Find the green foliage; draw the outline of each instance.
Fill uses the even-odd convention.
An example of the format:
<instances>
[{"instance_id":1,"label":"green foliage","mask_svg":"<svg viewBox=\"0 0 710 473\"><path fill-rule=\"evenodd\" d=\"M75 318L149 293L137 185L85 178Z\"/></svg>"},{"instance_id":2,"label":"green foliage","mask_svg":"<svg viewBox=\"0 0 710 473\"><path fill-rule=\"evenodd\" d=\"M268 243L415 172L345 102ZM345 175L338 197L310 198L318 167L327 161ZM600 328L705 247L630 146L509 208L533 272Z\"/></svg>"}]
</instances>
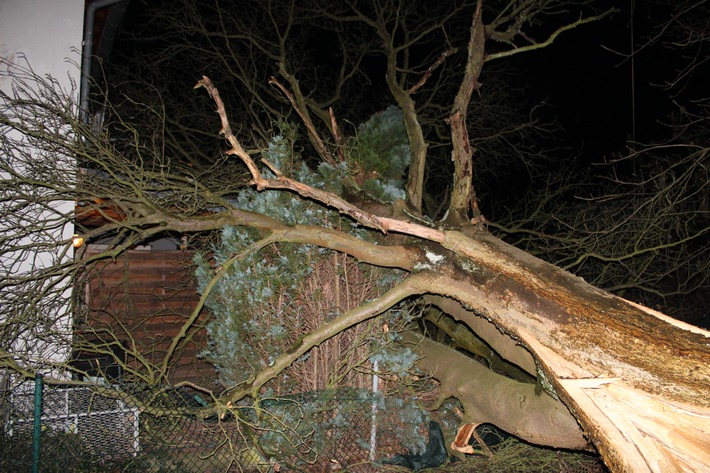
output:
<instances>
[{"instance_id":1,"label":"green foliage","mask_svg":"<svg viewBox=\"0 0 710 473\"><path fill-rule=\"evenodd\" d=\"M418 356L414 351L401 345L401 335L396 331L388 331L378 335L373 340L373 344L379 348L372 350L369 360L375 370L379 372L393 374L403 379L406 376L414 369ZM396 326L399 320L407 327L418 315L419 311L414 311L416 304L402 302L388 311L385 317L389 326Z\"/></svg>"},{"instance_id":2,"label":"green foliage","mask_svg":"<svg viewBox=\"0 0 710 473\"><path fill-rule=\"evenodd\" d=\"M390 106L382 112L376 114L358 127L357 141L351 152L352 157L357 160L358 164L369 171L377 172L383 179L401 179L410 161L410 148L404 124L402 111L397 106Z\"/></svg>"},{"instance_id":3,"label":"green foliage","mask_svg":"<svg viewBox=\"0 0 710 473\"><path fill-rule=\"evenodd\" d=\"M318 169L318 173L323 179L323 184L328 191L340 194L342 190L342 182L344 178L348 176L351 172L348 167L347 163L340 163L333 165L326 163L321 163ZM308 179L309 175L305 174L306 181L301 181L311 185L318 186L319 182L311 183Z\"/></svg>"},{"instance_id":4,"label":"green foliage","mask_svg":"<svg viewBox=\"0 0 710 473\"><path fill-rule=\"evenodd\" d=\"M280 353L287 341L287 330L282 321L286 318L298 317L298 308L290 296L300 279L308 275L311 266L302 264L303 259L323 251L300 245L281 244L257 253L250 253L236 264L229 266L225 275L209 297L207 304L213 315L213 321L208 327L211 342L203 355L217 366L223 382L229 385L244 381L274 360ZM285 192L267 190L259 192L248 188L237 196L235 205L242 209L274 217L292 224L309 224L319 223L338 216L324 208ZM258 239L259 235L254 229L230 227L223 228L220 244L212 248L214 264L219 267L236 254L244 251ZM264 155L267 160L279 169L292 168L295 158L291 152L290 142L283 134L274 137ZM198 268L197 274L200 290L204 290L214 273L212 267L204 257L197 257ZM270 171L266 170L264 174L269 177Z\"/></svg>"},{"instance_id":5,"label":"green foliage","mask_svg":"<svg viewBox=\"0 0 710 473\"><path fill-rule=\"evenodd\" d=\"M376 114L358 127L357 138L353 143L349 153L351 168L360 170L365 177L361 185L363 190L375 197L387 201L406 198L403 190L405 173L411 159L410 149L408 139L404 125L402 111L397 107L391 106L382 112Z\"/></svg>"},{"instance_id":6,"label":"green foliage","mask_svg":"<svg viewBox=\"0 0 710 473\"><path fill-rule=\"evenodd\" d=\"M401 377L403 377L412 370L418 358L417 354L408 348L401 348L397 345L389 345L376 352L370 357L370 361L377 364L379 369L383 371L393 373Z\"/></svg>"},{"instance_id":7,"label":"green foliage","mask_svg":"<svg viewBox=\"0 0 710 473\"><path fill-rule=\"evenodd\" d=\"M214 275L214 267L223 268L225 273L208 298L207 305L214 317L208 327L210 343L202 355L216 366L225 385L231 386L248 380L258 372L273 363L276 358L290 348L297 338L307 332L303 304L299 302L299 291L317 263L332 252L319 247L285 243L274 244L259 251L248 250L261 236L250 228L224 227L220 242L211 249L211 261L203 256L196 257L198 282L202 292ZM367 239L367 231L329 209L293 194L281 191L246 189L235 197L235 207L273 217L290 224L319 225L334 228ZM346 164L334 166L323 165L315 172L307 167L293 151L295 132L291 125L281 124L281 133L273 138L263 156L278 169L295 175L297 179L314 187L337 191L341 178L351 172ZM394 107L374 117L361 127L363 140L358 152L369 163L376 164L375 150L380 150L392 163L377 166L378 171L390 176L403 173L408 159L408 149L401 144L385 146L390 140L385 136L377 138L378 129L384 134L401 126L401 112ZM290 392L298 381L284 373L273 385L278 386L278 392ZM407 355L401 355L389 364L402 374L410 364ZM387 184L381 184L382 189L393 188L380 194L391 197L398 191L390 178ZM386 342L373 339L372 347L375 351ZM238 254L243 256L233 264L225 264ZM393 278L383 278L382 288L389 285ZM312 298L322 297L318 292L307 295ZM271 177L271 171L264 170L265 177ZM362 268L372 274L374 269ZM388 366L383 357L383 366Z\"/></svg>"}]
</instances>

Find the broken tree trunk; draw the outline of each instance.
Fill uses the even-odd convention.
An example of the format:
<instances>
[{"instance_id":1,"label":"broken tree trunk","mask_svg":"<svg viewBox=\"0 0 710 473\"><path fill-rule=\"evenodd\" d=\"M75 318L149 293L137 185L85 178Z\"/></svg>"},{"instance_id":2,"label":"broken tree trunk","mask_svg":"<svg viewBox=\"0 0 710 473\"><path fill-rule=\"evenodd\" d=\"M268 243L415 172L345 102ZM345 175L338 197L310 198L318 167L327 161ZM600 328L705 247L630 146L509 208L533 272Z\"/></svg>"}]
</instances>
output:
<instances>
[{"instance_id":1,"label":"broken tree trunk","mask_svg":"<svg viewBox=\"0 0 710 473\"><path fill-rule=\"evenodd\" d=\"M431 280L429 291L458 301L459 311L446 302L437 305L487 340L503 357L530 372L532 367L529 353L537 359L543 375L575 417L613 472L646 472L703 471L710 461L710 332L680 322L591 286L581 279L515 248L484 232L446 232L440 244L454 253L446 271L439 266ZM470 380L462 377L458 385L449 377L450 390L466 392ZM480 329L492 323L504 334L481 333ZM516 344L527 349L528 355L516 349ZM475 423L477 419L468 416L467 422ZM424 359L422 367L434 361ZM449 376L444 369L438 376Z\"/></svg>"}]
</instances>

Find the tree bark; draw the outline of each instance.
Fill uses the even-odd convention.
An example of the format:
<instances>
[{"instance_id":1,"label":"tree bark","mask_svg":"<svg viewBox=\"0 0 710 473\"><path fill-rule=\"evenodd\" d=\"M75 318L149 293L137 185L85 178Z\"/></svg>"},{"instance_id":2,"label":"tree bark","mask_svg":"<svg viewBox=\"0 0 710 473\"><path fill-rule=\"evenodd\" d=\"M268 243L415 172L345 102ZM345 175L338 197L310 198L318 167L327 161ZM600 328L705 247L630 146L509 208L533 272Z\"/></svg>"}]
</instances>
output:
<instances>
[{"instance_id":1,"label":"tree bark","mask_svg":"<svg viewBox=\"0 0 710 473\"><path fill-rule=\"evenodd\" d=\"M579 422L588 438L593 442L612 471L644 472L703 471L710 455L710 332L676 321L656 312L607 293L560 269L506 244L486 233L447 232L442 245L457 254L451 266L439 269L440 276L432 279L429 291L455 299L472 311L459 311L452 314L471 327L479 326L481 317L490 321L538 360L546 379Z\"/></svg>"},{"instance_id":2,"label":"tree bark","mask_svg":"<svg viewBox=\"0 0 710 473\"><path fill-rule=\"evenodd\" d=\"M473 159L475 151L469 139L467 123L468 110L473 92L479 85L478 81L484 64L485 52L485 46L484 27L481 14L482 6L482 1L478 0L472 22L464 77L455 98L448 122L451 128L452 146L452 159L454 166L453 184L448 212L448 222L455 225L468 221L468 212L470 207L475 221L480 217L473 184Z\"/></svg>"},{"instance_id":3,"label":"tree bark","mask_svg":"<svg viewBox=\"0 0 710 473\"><path fill-rule=\"evenodd\" d=\"M463 422L472 424L491 423L511 434L535 444L578 450L589 448L589 444L576 420L563 404L544 392L536 392L536 384L522 383L494 373L483 365L447 346L422 337L410 335L405 339L416 346L416 350L422 357L418 363L419 367L428 371L440 382L439 403L452 396L459 399L464 409Z\"/></svg>"},{"instance_id":4,"label":"tree bark","mask_svg":"<svg viewBox=\"0 0 710 473\"><path fill-rule=\"evenodd\" d=\"M437 305L473 330L507 360L530 372L536 372L544 385L551 387L614 472L660 472L703 471L710 453L710 333L675 320L591 286L579 278L511 246L485 232L471 231L468 235L454 230L435 234L440 244L429 243L424 251L408 252L410 261L420 258L418 263L400 265L412 267L412 272L392 294L439 294ZM533 442L568 448L581 448L580 439L552 400L527 403L526 415L510 414L510 408L494 404L489 389L484 397L473 387L482 374L456 368L451 355L427 341L422 352L426 357L420 365L445 381L446 392L458 397L467 409L466 423L492 422ZM280 358L252 385L230 392L229 400L235 400L240 392L253 394L267 380L310 347L338 331L327 326ZM385 245L376 252L363 252L358 242L351 240L338 248L342 251L367 257L369 263L390 266ZM531 387L499 385L500 375L483 383L506 399L527 399ZM313 242L322 229L299 227L299 234L312 233ZM346 312L338 321L339 326L355 323ZM380 312L365 307L367 318ZM416 234L416 226L402 227ZM387 308L396 301L388 296ZM301 234L299 241L309 240Z\"/></svg>"}]
</instances>

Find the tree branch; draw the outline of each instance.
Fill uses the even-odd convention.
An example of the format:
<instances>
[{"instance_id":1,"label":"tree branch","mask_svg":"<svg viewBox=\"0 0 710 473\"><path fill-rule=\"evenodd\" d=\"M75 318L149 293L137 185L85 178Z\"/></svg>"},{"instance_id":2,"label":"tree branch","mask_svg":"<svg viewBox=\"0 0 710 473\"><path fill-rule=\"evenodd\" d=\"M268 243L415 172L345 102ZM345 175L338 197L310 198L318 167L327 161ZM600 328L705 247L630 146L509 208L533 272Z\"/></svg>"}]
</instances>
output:
<instances>
[{"instance_id":1,"label":"tree branch","mask_svg":"<svg viewBox=\"0 0 710 473\"><path fill-rule=\"evenodd\" d=\"M486 55L485 60L486 62L538 49L544 48L551 45L561 33L575 28L584 24L600 20L614 13L620 12L617 8L611 8L602 14L580 19L570 24L564 25L553 32L545 41L536 43L521 47Z\"/></svg>"},{"instance_id":2,"label":"tree branch","mask_svg":"<svg viewBox=\"0 0 710 473\"><path fill-rule=\"evenodd\" d=\"M286 177L280 176L274 179L264 179L250 156L246 152L231 131L223 103L216 88L208 77L204 76L195 87L205 87L217 105L217 111L222 123L221 132L232 148L226 154L236 155L245 163L252 174L252 183L258 190L269 189L283 189L290 190L304 197L311 198L335 209L367 227L376 229L384 233L391 231L408 234L435 241L441 241L444 236L442 232L420 225L384 217L379 217L364 211L336 195L307 185Z\"/></svg>"},{"instance_id":3,"label":"tree branch","mask_svg":"<svg viewBox=\"0 0 710 473\"><path fill-rule=\"evenodd\" d=\"M253 379L244 384L227 389L220 397L221 401L231 407L236 401L248 396L258 399L259 391L266 383L292 364L311 349L346 329L382 313L408 297L424 293L432 276L425 272L419 272L411 275L374 301L367 303L343 313L334 320L319 327L306 335L289 350L275 359L273 364L259 372Z\"/></svg>"},{"instance_id":4,"label":"tree branch","mask_svg":"<svg viewBox=\"0 0 710 473\"><path fill-rule=\"evenodd\" d=\"M482 0L478 0L473 14L467 51L467 61L464 76L456 95L448 122L451 128L452 144L452 160L454 164L454 171L453 184L448 213L448 221L456 225L467 221L469 208L474 208L474 219L480 219L480 214L474 193L473 180L473 158L475 151L469 140L467 121L468 110L473 91L478 87L478 80L484 63L485 43L484 27L481 16Z\"/></svg>"}]
</instances>

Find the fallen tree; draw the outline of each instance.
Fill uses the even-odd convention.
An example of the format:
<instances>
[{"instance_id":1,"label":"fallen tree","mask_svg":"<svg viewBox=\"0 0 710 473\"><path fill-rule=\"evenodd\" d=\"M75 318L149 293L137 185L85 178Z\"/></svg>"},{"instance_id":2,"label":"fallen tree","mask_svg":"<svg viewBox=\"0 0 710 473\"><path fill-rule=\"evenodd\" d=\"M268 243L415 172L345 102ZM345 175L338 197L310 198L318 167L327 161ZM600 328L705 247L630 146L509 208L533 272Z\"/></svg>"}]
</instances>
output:
<instances>
[{"instance_id":1,"label":"fallen tree","mask_svg":"<svg viewBox=\"0 0 710 473\"><path fill-rule=\"evenodd\" d=\"M229 409L245 398L257 399L268 382L324 341L415 296L421 296L471 330L510 366L536 379L536 384L516 383L496 373L482 372L477 362L453 353L446 347L426 339L408 338L422 356L419 367L441 382L442 396L455 396L465 407L465 424L491 422L535 443L567 448L596 448L613 471L697 471L706 465L710 427L710 334L608 293L489 234L472 183L474 150L467 125L471 96L480 87L479 78L485 62L549 45L562 32L605 16L585 17L554 30L546 41L533 42L520 32L528 14L553 8L556 2L522 2L523 9L505 7L486 24L479 1L472 13L463 75L448 113L454 174L447 215L435 223L424 218L424 172L428 148L413 98L452 52L447 49L413 82L410 68L398 67L402 49L395 48L397 24L390 23L384 7L372 12L339 13L337 20L359 22L374 29L384 44L388 68L387 85L402 112L412 153L405 198L388 204L374 203L356 192L340 195L292 178L268 160L259 166L232 131L218 90L206 76L198 84L212 96L227 144L226 157L202 173L185 168L174 172L168 158L159 154L153 162L145 158L158 147L130 142L131 159L109 161L117 153L107 137L90 135L76 141L51 132L42 112L68 117L72 111L47 109L41 97L6 97L2 126L46 143L49 155L79 156L89 169L84 175L45 179L40 163L29 176L8 164L6 182L19 183L17 188L43 188L39 204L70 198L82 203L79 212L96 211L106 224L86 231L86 240L110 239L110 249L93 259L110 258L135 244L167 231L191 234L215 231L227 226L248 227L259 232L259 239L213 268L212 278L203 288L201 304L186 324L184 332L233 262L276 243L310 244L347 254L364 263L403 270L401 279L383 294L320 325L239 384L226 386L218 401L219 409ZM290 223L241 208L234 197L242 188L222 170L236 161L245 165L254 189L282 191L337 211L379 235L376 243L327 226ZM305 98L285 61L278 64L280 77L269 80L304 121L310 141L324 163L344 165L336 113ZM4 366L30 377L32 370L18 363L15 354L1 353ZM71 278L92 261L56 268ZM511 45L516 38L528 46L486 49L489 41ZM332 134L333 147L320 135L323 127ZM54 127L61 128L68 123L58 119ZM311 118L316 112L324 126ZM345 182L354 190L357 183Z\"/></svg>"},{"instance_id":2,"label":"fallen tree","mask_svg":"<svg viewBox=\"0 0 710 473\"><path fill-rule=\"evenodd\" d=\"M510 338L507 349L500 349L501 355L531 372L530 355L536 360L535 374L567 407L613 471L696 471L706 464L710 426L710 365L709 333L593 287L581 279L505 243L470 223L459 223L456 229L441 229L367 213L336 197L276 173L276 179L265 179L231 132L219 94L207 77L197 85L206 87L216 103L222 122L221 132L230 144L229 153L241 158L252 172L253 184L261 189L287 189L338 209L362 224L388 233L402 233L420 239L418 244L390 247L340 244L316 228L284 227L278 230L263 219L261 225L235 210L231 223L269 229L271 240L281 233L280 241L307 242L349 253L371 264L409 269L410 275L380 298L348 312L304 337L300 343L244 385L228 390L222 399L230 404L248 395L256 397L262 385L313 347L344 329L382 312L416 293L444 296L462 305L453 307L444 299L440 307L476 331L482 316ZM468 402L474 380L464 377L464 371L430 341L419 345L423 358L421 366L442 382L444 394L458 397L467 407L467 423L489 423L511 426L510 408L484 409L485 403ZM584 442L562 413L562 422L548 408L543 411L544 422L530 412L514 420L516 434L531 441L570 448L581 448ZM509 389L505 391L525 407L526 395ZM496 339L489 341L494 348L501 344Z\"/></svg>"}]
</instances>

